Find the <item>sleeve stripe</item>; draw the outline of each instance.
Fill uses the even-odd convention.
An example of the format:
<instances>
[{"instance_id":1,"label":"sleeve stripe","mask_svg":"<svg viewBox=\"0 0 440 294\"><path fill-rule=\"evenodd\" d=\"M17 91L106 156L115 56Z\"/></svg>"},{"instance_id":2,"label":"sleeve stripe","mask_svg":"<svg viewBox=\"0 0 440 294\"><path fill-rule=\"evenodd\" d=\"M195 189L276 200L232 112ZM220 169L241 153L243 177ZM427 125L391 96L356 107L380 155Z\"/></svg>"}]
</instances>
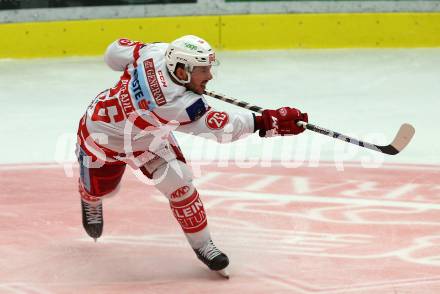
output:
<instances>
[{"instance_id":1,"label":"sleeve stripe","mask_svg":"<svg viewBox=\"0 0 440 294\"><path fill-rule=\"evenodd\" d=\"M161 117L153 111L151 111L154 115L161 123L166 124L170 122L170 121L165 119ZM180 125L185 125L190 123L193 121L178 121Z\"/></svg>"},{"instance_id":2,"label":"sleeve stripe","mask_svg":"<svg viewBox=\"0 0 440 294\"><path fill-rule=\"evenodd\" d=\"M163 118L158 115L155 111L151 111L154 115L161 123L166 124L170 122L170 121ZM178 121L180 125L186 125L192 123L192 121L188 120L190 121ZM209 106L206 112L207 114L211 109L211 107Z\"/></svg>"},{"instance_id":3,"label":"sleeve stripe","mask_svg":"<svg viewBox=\"0 0 440 294\"><path fill-rule=\"evenodd\" d=\"M136 67L137 65L137 60L140 56L140 51L139 53L140 49L142 49L145 45L142 43L137 43L133 51L133 55L134 61L133 63Z\"/></svg>"}]
</instances>

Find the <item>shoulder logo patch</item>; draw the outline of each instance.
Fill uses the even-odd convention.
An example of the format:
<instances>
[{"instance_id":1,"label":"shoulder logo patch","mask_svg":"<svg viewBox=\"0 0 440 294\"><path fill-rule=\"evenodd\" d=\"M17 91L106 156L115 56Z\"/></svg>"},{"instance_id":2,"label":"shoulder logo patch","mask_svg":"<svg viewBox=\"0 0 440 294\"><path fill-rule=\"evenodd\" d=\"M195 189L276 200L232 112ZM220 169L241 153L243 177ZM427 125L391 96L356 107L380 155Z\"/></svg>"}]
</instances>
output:
<instances>
[{"instance_id":1,"label":"shoulder logo patch","mask_svg":"<svg viewBox=\"0 0 440 294\"><path fill-rule=\"evenodd\" d=\"M206 124L210 129L215 130L219 130L224 128L225 126L229 121L229 117L227 113L225 112L212 111L207 114L206 119Z\"/></svg>"},{"instance_id":2,"label":"shoulder logo patch","mask_svg":"<svg viewBox=\"0 0 440 294\"><path fill-rule=\"evenodd\" d=\"M134 41L124 38L118 40L118 44L121 46L128 46L126 47L135 46L137 42L138 41Z\"/></svg>"}]
</instances>

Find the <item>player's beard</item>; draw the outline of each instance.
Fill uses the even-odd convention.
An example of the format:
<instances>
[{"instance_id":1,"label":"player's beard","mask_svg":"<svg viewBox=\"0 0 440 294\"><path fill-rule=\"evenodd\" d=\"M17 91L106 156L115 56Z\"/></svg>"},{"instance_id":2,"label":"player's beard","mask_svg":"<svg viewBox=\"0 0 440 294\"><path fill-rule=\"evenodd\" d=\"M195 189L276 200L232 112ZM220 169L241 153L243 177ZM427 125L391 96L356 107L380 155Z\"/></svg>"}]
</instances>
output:
<instances>
[{"instance_id":1,"label":"player's beard","mask_svg":"<svg viewBox=\"0 0 440 294\"><path fill-rule=\"evenodd\" d=\"M209 81L203 81L205 82L201 82L198 86L196 86L192 84L188 84L187 88L192 91L198 94L203 94L206 88L207 82Z\"/></svg>"}]
</instances>

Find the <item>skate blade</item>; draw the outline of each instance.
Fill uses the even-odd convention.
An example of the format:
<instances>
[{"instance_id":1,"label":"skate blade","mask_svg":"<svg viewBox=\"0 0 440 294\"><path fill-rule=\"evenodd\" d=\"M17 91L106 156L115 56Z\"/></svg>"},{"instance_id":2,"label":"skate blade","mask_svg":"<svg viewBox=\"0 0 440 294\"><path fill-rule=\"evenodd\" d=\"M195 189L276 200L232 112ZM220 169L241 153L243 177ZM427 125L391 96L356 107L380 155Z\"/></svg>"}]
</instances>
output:
<instances>
[{"instance_id":1,"label":"skate blade","mask_svg":"<svg viewBox=\"0 0 440 294\"><path fill-rule=\"evenodd\" d=\"M229 279L230 277L228 272L224 269L222 270L220 270L216 271L217 274L226 279Z\"/></svg>"}]
</instances>

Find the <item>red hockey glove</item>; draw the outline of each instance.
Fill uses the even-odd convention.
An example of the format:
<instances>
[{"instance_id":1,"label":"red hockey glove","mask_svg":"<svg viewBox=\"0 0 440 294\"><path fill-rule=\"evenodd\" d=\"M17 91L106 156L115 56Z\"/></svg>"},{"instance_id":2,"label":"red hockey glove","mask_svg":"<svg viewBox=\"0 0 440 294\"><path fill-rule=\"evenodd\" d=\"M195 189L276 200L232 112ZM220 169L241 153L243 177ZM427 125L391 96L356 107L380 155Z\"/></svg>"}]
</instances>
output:
<instances>
[{"instance_id":1,"label":"red hockey glove","mask_svg":"<svg viewBox=\"0 0 440 294\"><path fill-rule=\"evenodd\" d=\"M302 133L305 129L296 125L297 121L301 121L308 122L308 117L307 113L302 113L297 109L288 107L284 107L276 110L264 110L261 116L255 116L255 130L259 130L259 136L262 137L283 136L286 135L296 135Z\"/></svg>"}]
</instances>

